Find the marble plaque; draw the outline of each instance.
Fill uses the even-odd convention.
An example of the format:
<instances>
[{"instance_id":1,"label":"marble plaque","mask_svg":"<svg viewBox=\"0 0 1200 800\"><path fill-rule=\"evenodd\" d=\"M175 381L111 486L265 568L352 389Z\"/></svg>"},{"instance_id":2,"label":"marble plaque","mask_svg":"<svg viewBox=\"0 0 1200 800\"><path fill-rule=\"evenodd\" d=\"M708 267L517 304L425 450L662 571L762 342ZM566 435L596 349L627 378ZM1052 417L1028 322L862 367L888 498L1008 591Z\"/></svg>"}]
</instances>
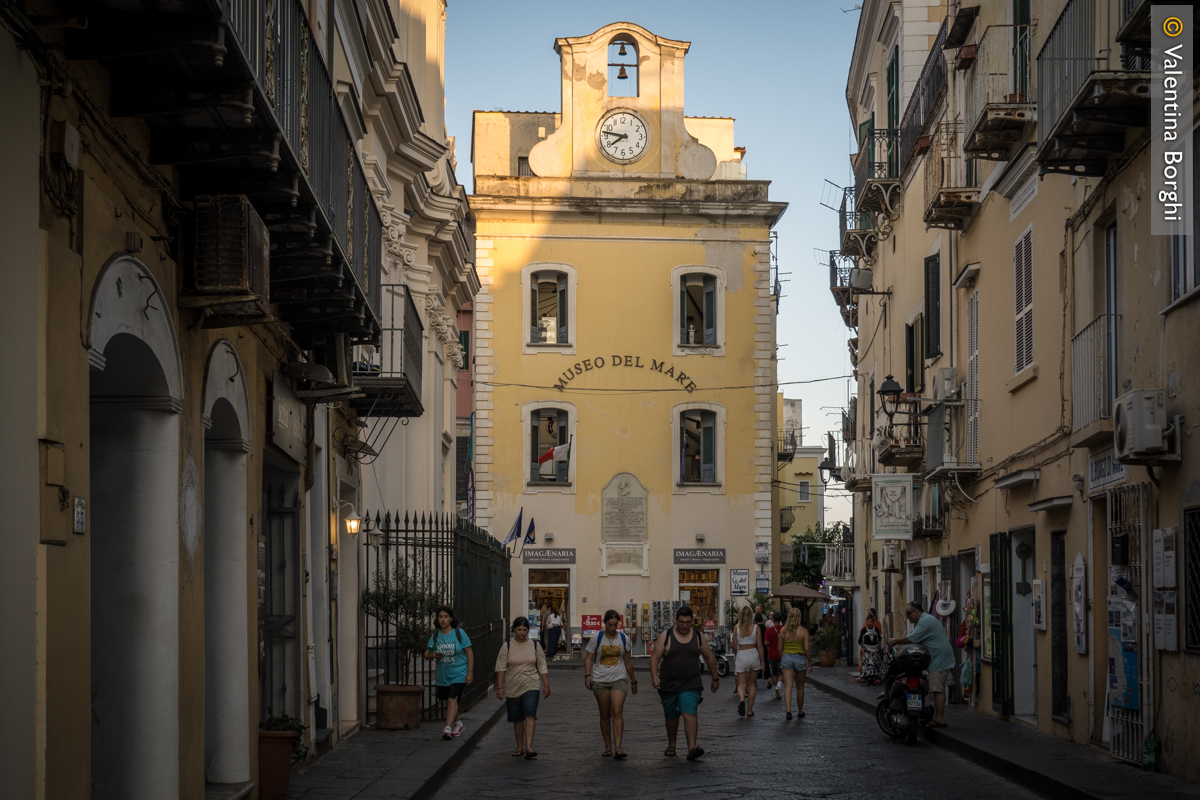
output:
<instances>
[{"instance_id":1,"label":"marble plaque","mask_svg":"<svg viewBox=\"0 0 1200 800\"><path fill-rule=\"evenodd\" d=\"M606 572L645 572L645 547L641 545L620 545L604 547L604 568Z\"/></svg>"},{"instance_id":2,"label":"marble plaque","mask_svg":"<svg viewBox=\"0 0 1200 800\"><path fill-rule=\"evenodd\" d=\"M602 491L602 542L646 542L647 492L635 476L628 473L618 473Z\"/></svg>"}]
</instances>

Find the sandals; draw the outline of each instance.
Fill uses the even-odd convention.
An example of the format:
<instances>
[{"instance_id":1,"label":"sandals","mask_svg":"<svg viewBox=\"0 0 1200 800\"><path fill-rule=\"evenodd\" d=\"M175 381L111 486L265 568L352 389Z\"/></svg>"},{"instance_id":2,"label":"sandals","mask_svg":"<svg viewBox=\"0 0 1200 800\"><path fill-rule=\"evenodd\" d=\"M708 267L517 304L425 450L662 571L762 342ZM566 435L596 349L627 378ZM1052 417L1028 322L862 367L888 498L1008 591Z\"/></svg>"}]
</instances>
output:
<instances>
[{"instance_id":1,"label":"sandals","mask_svg":"<svg viewBox=\"0 0 1200 800\"><path fill-rule=\"evenodd\" d=\"M513 757L521 757L525 755L525 751L524 750L520 750L509 754Z\"/></svg>"},{"instance_id":2,"label":"sandals","mask_svg":"<svg viewBox=\"0 0 1200 800\"><path fill-rule=\"evenodd\" d=\"M538 756L536 751L530 751L524 754L524 758L528 760L534 759Z\"/></svg>"},{"instance_id":3,"label":"sandals","mask_svg":"<svg viewBox=\"0 0 1200 800\"><path fill-rule=\"evenodd\" d=\"M666 757L674 757L677 755L675 747L667 747L663 754Z\"/></svg>"},{"instance_id":4,"label":"sandals","mask_svg":"<svg viewBox=\"0 0 1200 800\"><path fill-rule=\"evenodd\" d=\"M793 714L791 711L787 711L786 714L786 720L792 720L793 718Z\"/></svg>"},{"instance_id":5,"label":"sandals","mask_svg":"<svg viewBox=\"0 0 1200 800\"><path fill-rule=\"evenodd\" d=\"M749 717L753 717L755 716L754 712L751 710L746 712L746 716Z\"/></svg>"},{"instance_id":6,"label":"sandals","mask_svg":"<svg viewBox=\"0 0 1200 800\"><path fill-rule=\"evenodd\" d=\"M797 717L802 718L806 717L806 713L802 711L798 711L797 713Z\"/></svg>"},{"instance_id":7,"label":"sandals","mask_svg":"<svg viewBox=\"0 0 1200 800\"><path fill-rule=\"evenodd\" d=\"M738 708L738 712L739 716L746 716L746 702L743 700L739 702Z\"/></svg>"},{"instance_id":8,"label":"sandals","mask_svg":"<svg viewBox=\"0 0 1200 800\"><path fill-rule=\"evenodd\" d=\"M704 748L697 747L690 750L687 755L687 760L691 761L695 761L699 759L705 752Z\"/></svg>"},{"instance_id":9,"label":"sandals","mask_svg":"<svg viewBox=\"0 0 1200 800\"><path fill-rule=\"evenodd\" d=\"M602 757L611 757L613 754L611 749L604 751L601 754Z\"/></svg>"},{"instance_id":10,"label":"sandals","mask_svg":"<svg viewBox=\"0 0 1200 800\"><path fill-rule=\"evenodd\" d=\"M613 759L619 760L627 758L628 754L624 752L620 751L616 751L613 755Z\"/></svg>"}]
</instances>

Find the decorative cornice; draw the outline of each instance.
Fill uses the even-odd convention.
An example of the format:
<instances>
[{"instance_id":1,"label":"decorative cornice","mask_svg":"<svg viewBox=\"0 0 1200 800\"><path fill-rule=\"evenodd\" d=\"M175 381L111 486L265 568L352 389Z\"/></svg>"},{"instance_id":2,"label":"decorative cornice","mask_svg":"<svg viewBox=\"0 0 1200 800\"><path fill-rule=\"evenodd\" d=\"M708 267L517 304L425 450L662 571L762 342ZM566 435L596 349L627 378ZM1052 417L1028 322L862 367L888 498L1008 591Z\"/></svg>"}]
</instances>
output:
<instances>
[{"instance_id":1,"label":"decorative cornice","mask_svg":"<svg viewBox=\"0 0 1200 800\"><path fill-rule=\"evenodd\" d=\"M458 334L456 323L445 311L445 303L439 291L435 291L425 296L426 324L426 329L432 331L437 337L440 343L447 347L451 342L458 344ZM446 353L449 359L449 352L447 348Z\"/></svg>"},{"instance_id":2,"label":"decorative cornice","mask_svg":"<svg viewBox=\"0 0 1200 800\"><path fill-rule=\"evenodd\" d=\"M416 247L403 240L410 219L407 215L390 205L385 205L383 209L385 242L385 269L392 273L389 277L400 283L405 282L407 270L415 263Z\"/></svg>"}]
</instances>

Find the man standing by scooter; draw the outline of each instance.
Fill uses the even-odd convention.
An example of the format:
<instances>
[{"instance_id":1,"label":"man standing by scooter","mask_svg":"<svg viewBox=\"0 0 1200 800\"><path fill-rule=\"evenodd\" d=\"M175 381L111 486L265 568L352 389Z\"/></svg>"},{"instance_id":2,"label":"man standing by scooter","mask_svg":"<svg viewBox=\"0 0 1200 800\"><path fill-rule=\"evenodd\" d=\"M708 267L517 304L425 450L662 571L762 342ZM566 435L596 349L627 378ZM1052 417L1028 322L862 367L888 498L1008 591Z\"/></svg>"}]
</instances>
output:
<instances>
[{"instance_id":1,"label":"man standing by scooter","mask_svg":"<svg viewBox=\"0 0 1200 800\"><path fill-rule=\"evenodd\" d=\"M954 665L954 656L946 633L940 622L930 614L924 613L918 601L909 601L906 610L906 617L915 627L907 636L887 639L887 645L892 646L912 643L921 645L928 649L931 657L930 664L927 670L929 691L934 703L934 717L925 727L934 728L947 726L944 714L946 701L946 686L949 673Z\"/></svg>"}]
</instances>

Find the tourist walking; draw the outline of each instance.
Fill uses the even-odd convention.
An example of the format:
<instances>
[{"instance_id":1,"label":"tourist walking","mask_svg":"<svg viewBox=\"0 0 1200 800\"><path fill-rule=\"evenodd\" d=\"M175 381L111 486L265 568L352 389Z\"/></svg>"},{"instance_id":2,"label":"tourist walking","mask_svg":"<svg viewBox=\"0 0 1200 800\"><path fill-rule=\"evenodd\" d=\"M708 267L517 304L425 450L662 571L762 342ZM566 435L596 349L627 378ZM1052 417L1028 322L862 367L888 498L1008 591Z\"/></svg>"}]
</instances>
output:
<instances>
[{"instance_id":1,"label":"tourist walking","mask_svg":"<svg viewBox=\"0 0 1200 800\"><path fill-rule=\"evenodd\" d=\"M441 736L447 740L461 735L464 726L459 713L461 698L467 684L473 683L473 650L468 635L458 627L458 622L451 607L444 605L437 608L436 615L437 629L430 638L423 659L436 661L436 695L438 699L446 702L446 724Z\"/></svg>"},{"instance_id":2,"label":"tourist walking","mask_svg":"<svg viewBox=\"0 0 1200 800\"><path fill-rule=\"evenodd\" d=\"M796 686L797 716L801 718L805 717L804 706L806 676L811 667L808 655L810 650L808 630L803 626L801 611L797 608L792 608L789 613L780 635L781 660L780 665L783 676L783 696L786 720L794 719L791 709L792 687Z\"/></svg>"},{"instance_id":3,"label":"tourist walking","mask_svg":"<svg viewBox=\"0 0 1200 800\"><path fill-rule=\"evenodd\" d=\"M547 618L548 630L548 637L545 649L547 658L552 660L556 656L560 639L562 632L562 620L555 607L551 607Z\"/></svg>"},{"instance_id":4,"label":"tourist walking","mask_svg":"<svg viewBox=\"0 0 1200 800\"><path fill-rule=\"evenodd\" d=\"M637 683L632 666L632 646L623 632L619 630L620 616L617 611L609 609L603 616L604 630L590 639L585 649L584 670L585 686L592 691L597 700L600 716L600 725L606 749L600 755L623 759L628 755L622 750L623 728L623 708L626 697L630 692L637 694Z\"/></svg>"},{"instance_id":5,"label":"tourist walking","mask_svg":"<svg viewBox=\"0 0 1200 800\"><path fill-rule=\"evenodd\" d=\"M769 621L764 637L764 646L766 651L768 668L767 670L769 683L774 686L774 699L781 699L782 677L780 664L781 660L780 639L784 617L781 612L773 612Z\"/></svg>"},{"instance_id":6,"label":"tourist walking","mask_svg":"<svg viewBox=\"0 0 1200 800\"><path fill-rule=\"evenodd\" d=\"M496 659L496 698L506 701L508 721L513 724L517 747L511 756L532 759L537 757L533 744L539 701L541 697L549 697L551 693L545 651L533 640L529 638L530 624L526 617L518 617L512 624L512 638L501 647Z\"/></svg>"},{"instance_id":7,"label":"tourist walking","mask_svg":"<svg viewBox=\"0 0 1200 800\"><path fill-rule=\"evenodd\" d=\"M764 661L760 629L754 622L752 613L749 607L743 607L739 613L738 623L734 630L733 643L735 656L735 677L739 699L738 715L753 717L757 683L756 676Z\"/></svg>"},{"instance_id":8,"label":"tourist walking","mask_svg":"<svg viewBox=\"0 0 1200 800\"><path fill-rule=\"evenodd\" d=\"M663 756L675 757L679 719L683 718L688 750L687 759L694 762L706 752L697 745L698 719L698 707L702 700L702 686L700 658L704 658L712 676L710 689L714 694L719 686L715 657L705 637L693 629L694 616L690 607L682 606L675 613L675 625L661 633L651 656L650 669L652 684L658 690L665 717L668 744Z\"/></svg>"}]
</instances>

